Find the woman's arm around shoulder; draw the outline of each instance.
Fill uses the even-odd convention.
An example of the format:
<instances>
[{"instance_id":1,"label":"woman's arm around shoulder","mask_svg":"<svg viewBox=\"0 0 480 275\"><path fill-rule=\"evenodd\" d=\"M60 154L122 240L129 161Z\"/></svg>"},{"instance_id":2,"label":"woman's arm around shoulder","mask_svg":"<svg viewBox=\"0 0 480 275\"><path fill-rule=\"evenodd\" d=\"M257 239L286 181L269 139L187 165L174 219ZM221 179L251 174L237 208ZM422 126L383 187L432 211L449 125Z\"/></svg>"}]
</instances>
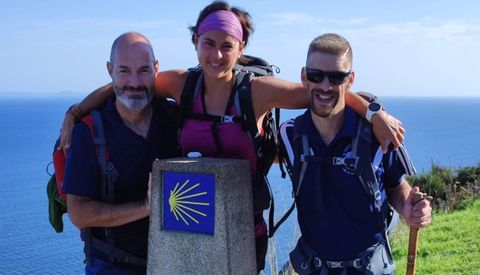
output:
<instances>
[{"instance_id":1,"label":"woman's arm around shoulder","mask_svg":"<svg viewBox=\"0 0 480 275\"><path fill-rule=\"evenodd\" d=\"M186 70L167 70L169 71L164 71L157 73L155 80L155 92L156 96L163 97L168 97L173 98L179 105L180 103L181 96L183 88L189 72Z\"/></svg>"},{"instance_id":2,"label":"woman's arm around shoulder","mask_svg":"<svg viewBox=\"0 0 480 275\"><path fill-rule=\"evenodd\" d=\"M263 115L268 110L272 108L298 109L307 108L308 106L308 90L300 83L296 83L269 76L263 76L259 77L256 77L251 80L251 88L253 105L257 119Z\"/></svg>"},{"instance_id":3,"label":"woman's arm around shoulder","mask_svg":"<svg viewBox=\"0 0 480 275\"><path fill-rule=\"evenodd\" d=\"M61 141L58 150L63 149L65 153L70 148L72 132L76 121L80 120L82 118L88 114L93 110L100 107L107 102L108 98L113 94L113 90L112 83L108 83L92 92L84 99L78 104L71 108L67 113L63 121L61 131Z\"/></svg>"}]
</instances>

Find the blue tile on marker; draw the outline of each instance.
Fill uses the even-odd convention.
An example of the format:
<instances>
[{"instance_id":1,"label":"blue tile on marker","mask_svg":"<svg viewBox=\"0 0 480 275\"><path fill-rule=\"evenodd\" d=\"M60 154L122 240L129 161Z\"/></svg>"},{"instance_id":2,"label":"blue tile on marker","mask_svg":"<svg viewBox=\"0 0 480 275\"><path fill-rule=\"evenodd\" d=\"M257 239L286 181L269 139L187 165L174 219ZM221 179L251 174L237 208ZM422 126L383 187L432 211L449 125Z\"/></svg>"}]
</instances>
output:
<instances>
[{"instance_id":1,"label":"blue tile on marker","mask_svg":"<svg viewBox=\"0 0 480 275\"><path fill-rule=\"evenodd\" d=\"M204 174L182 173L172 172L164 172L163 176L164 182L162 195L164 204L163 209L163 229L168 230L191 232L197 233L214 234L215 208L215 179L214 175Z\"/></svg>"}]
</instances>

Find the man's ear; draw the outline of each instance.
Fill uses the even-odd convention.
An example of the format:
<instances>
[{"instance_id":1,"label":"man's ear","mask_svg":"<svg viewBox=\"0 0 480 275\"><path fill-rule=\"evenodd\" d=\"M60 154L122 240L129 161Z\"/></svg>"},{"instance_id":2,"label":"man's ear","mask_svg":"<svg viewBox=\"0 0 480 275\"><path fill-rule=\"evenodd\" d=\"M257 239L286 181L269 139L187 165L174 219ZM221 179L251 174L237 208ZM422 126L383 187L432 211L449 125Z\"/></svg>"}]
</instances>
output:
<instances>
[{"instance_id":1,"label":"man's ear","mask_svg":"<svg viewBox=\"0 0 480 275\"><path fill-rule=\"evenodd\" d=\"M307 87L307 83L308 85L307 81L308 81L306 77L306 72L305 67L302 67L301 74L301 80L304 87Z\"/></svg>"},{"instance_id":2,"label":"man's ear","mask_svg":"<svg viewBox=\"0 0 480 275\"><path fill-rule=\"evenodd\" d=\"M155 75L158 73L159 69L159 61L157 60L155 60L154 67L154 71Z\"/></svg>"},{"instance_id":3,"label":"man's ear","mask_svg":"<svg viewBox=\"0 0 480 275\"><path fill-rule=\"evenodd\" d=\"M108 60L106 64L109 75L113 78L113 64L110 62Z\"/></svg>"},{"instance_id":4,"label":"man's ear","mask_svg":"<svg viewBox=\"0 0 480 275\"><path fill-rule=\"evenodd\" d=\"M349 89L347 90L350 90L354 83L355 77L355 73L353 70L350 75L349 75L347 88Z\"/></svg>"}]
</instances>

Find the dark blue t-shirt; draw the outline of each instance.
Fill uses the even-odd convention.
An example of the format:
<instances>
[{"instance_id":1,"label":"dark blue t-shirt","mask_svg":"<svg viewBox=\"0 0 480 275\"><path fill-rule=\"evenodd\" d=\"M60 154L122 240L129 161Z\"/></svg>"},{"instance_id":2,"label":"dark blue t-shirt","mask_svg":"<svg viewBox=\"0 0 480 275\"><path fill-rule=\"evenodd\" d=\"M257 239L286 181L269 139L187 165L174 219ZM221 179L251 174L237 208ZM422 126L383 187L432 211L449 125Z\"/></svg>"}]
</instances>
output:
<instances>
[{"instance_id":1,"label":"dark blue t-shirt","mask_svg":"<svg viewBox=\"0 0 480 275\"><path fill-rule=\"evenodd\" d=\"M114 199L116 204L139 201L144 200L148 186L148 175L151 170L153 161L157 158L168 158L178 156L177 133L175 126L175 107L170 103L162 99L157 99L152 102L153 108L153 113L147 138L142 137L134 132L124 124L115 106L115 99L113 98L100 110L106 141L108 158L115 166L119 173L119 177L114 186ZM71 147L68 153L63 188L64 193L90 198L96 200L102 200L100 195L95 147L88 126L81 121L74 128ZM124 225L112 228L115 246L131 253L136 256L145 258L147 254L148 231L149 221L147 217ZM105 239L103 228L93 228L93 233L97 238ZM101 258L105 256L93 250L94 255Z\"/></svg>"},{"instance_id":2,"label":"dark blue t-shirt","mask_svg":"<svg viewBox=\"0 0 480 275\"><path fill-rule=\"evenodd\" d=\"M315 251L320 259L331 260L348 260L357 258L359 253L377 242L381 232L378 216L374 210L374 202L371 196L367 194L358 176L356 176L342 165L331 165L319 162L308 164L302 185L299 194L296 199L299 226L304 239ZM281 126L281 137L289 157L290 164L294 162L293 150L301 150L292 146L293 128L296 123L299 128L299 135L306 134L314 156L330 158L352 156L352 141L357 134L359 119L353 110L347 107L345 111L345 119L339 131L332 142L326 146L314 125L309 110L297 119L286 122ZM376 173L379 180L383 203L382 208L384 214L387 210L387 198L385 189L398 186L406 174L414 173L414 169L403 147L398 150L389 149L387 153L383 155L378 143L375 139L372 143L372 157L377 168Z\"/></svg>"}]
</instances>

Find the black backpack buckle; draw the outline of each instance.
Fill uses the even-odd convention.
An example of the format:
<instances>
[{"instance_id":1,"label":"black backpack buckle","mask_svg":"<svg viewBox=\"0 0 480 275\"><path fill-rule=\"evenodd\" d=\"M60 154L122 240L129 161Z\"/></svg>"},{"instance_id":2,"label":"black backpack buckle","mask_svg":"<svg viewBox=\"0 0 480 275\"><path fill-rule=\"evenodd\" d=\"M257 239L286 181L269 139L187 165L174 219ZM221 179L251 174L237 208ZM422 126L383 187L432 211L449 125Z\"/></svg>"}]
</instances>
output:
<instances>
[{"instance_id":1,"label":"black backpack buckle","mask_svg":"<svg viewBox=\"0 0 480 275\"><path fill-rule=\"evenodd\" d=\"M234 116L230 115L222 115L220 121L222 122L220 123L225 123L230 124L234 123Z\"/></svg>"},{"instance_id":2,"label":"black backpack buckle","mask_svg":"<svg viewBox=\"0 0 480 275\"><path fill-rule=\"evenodd\" d=\"M335 165L343 165L347 169L350 171L354 172L356 171L358 167L359 157L333 157L332 160L332 164Z\"/></svg>"}]
</instances>

